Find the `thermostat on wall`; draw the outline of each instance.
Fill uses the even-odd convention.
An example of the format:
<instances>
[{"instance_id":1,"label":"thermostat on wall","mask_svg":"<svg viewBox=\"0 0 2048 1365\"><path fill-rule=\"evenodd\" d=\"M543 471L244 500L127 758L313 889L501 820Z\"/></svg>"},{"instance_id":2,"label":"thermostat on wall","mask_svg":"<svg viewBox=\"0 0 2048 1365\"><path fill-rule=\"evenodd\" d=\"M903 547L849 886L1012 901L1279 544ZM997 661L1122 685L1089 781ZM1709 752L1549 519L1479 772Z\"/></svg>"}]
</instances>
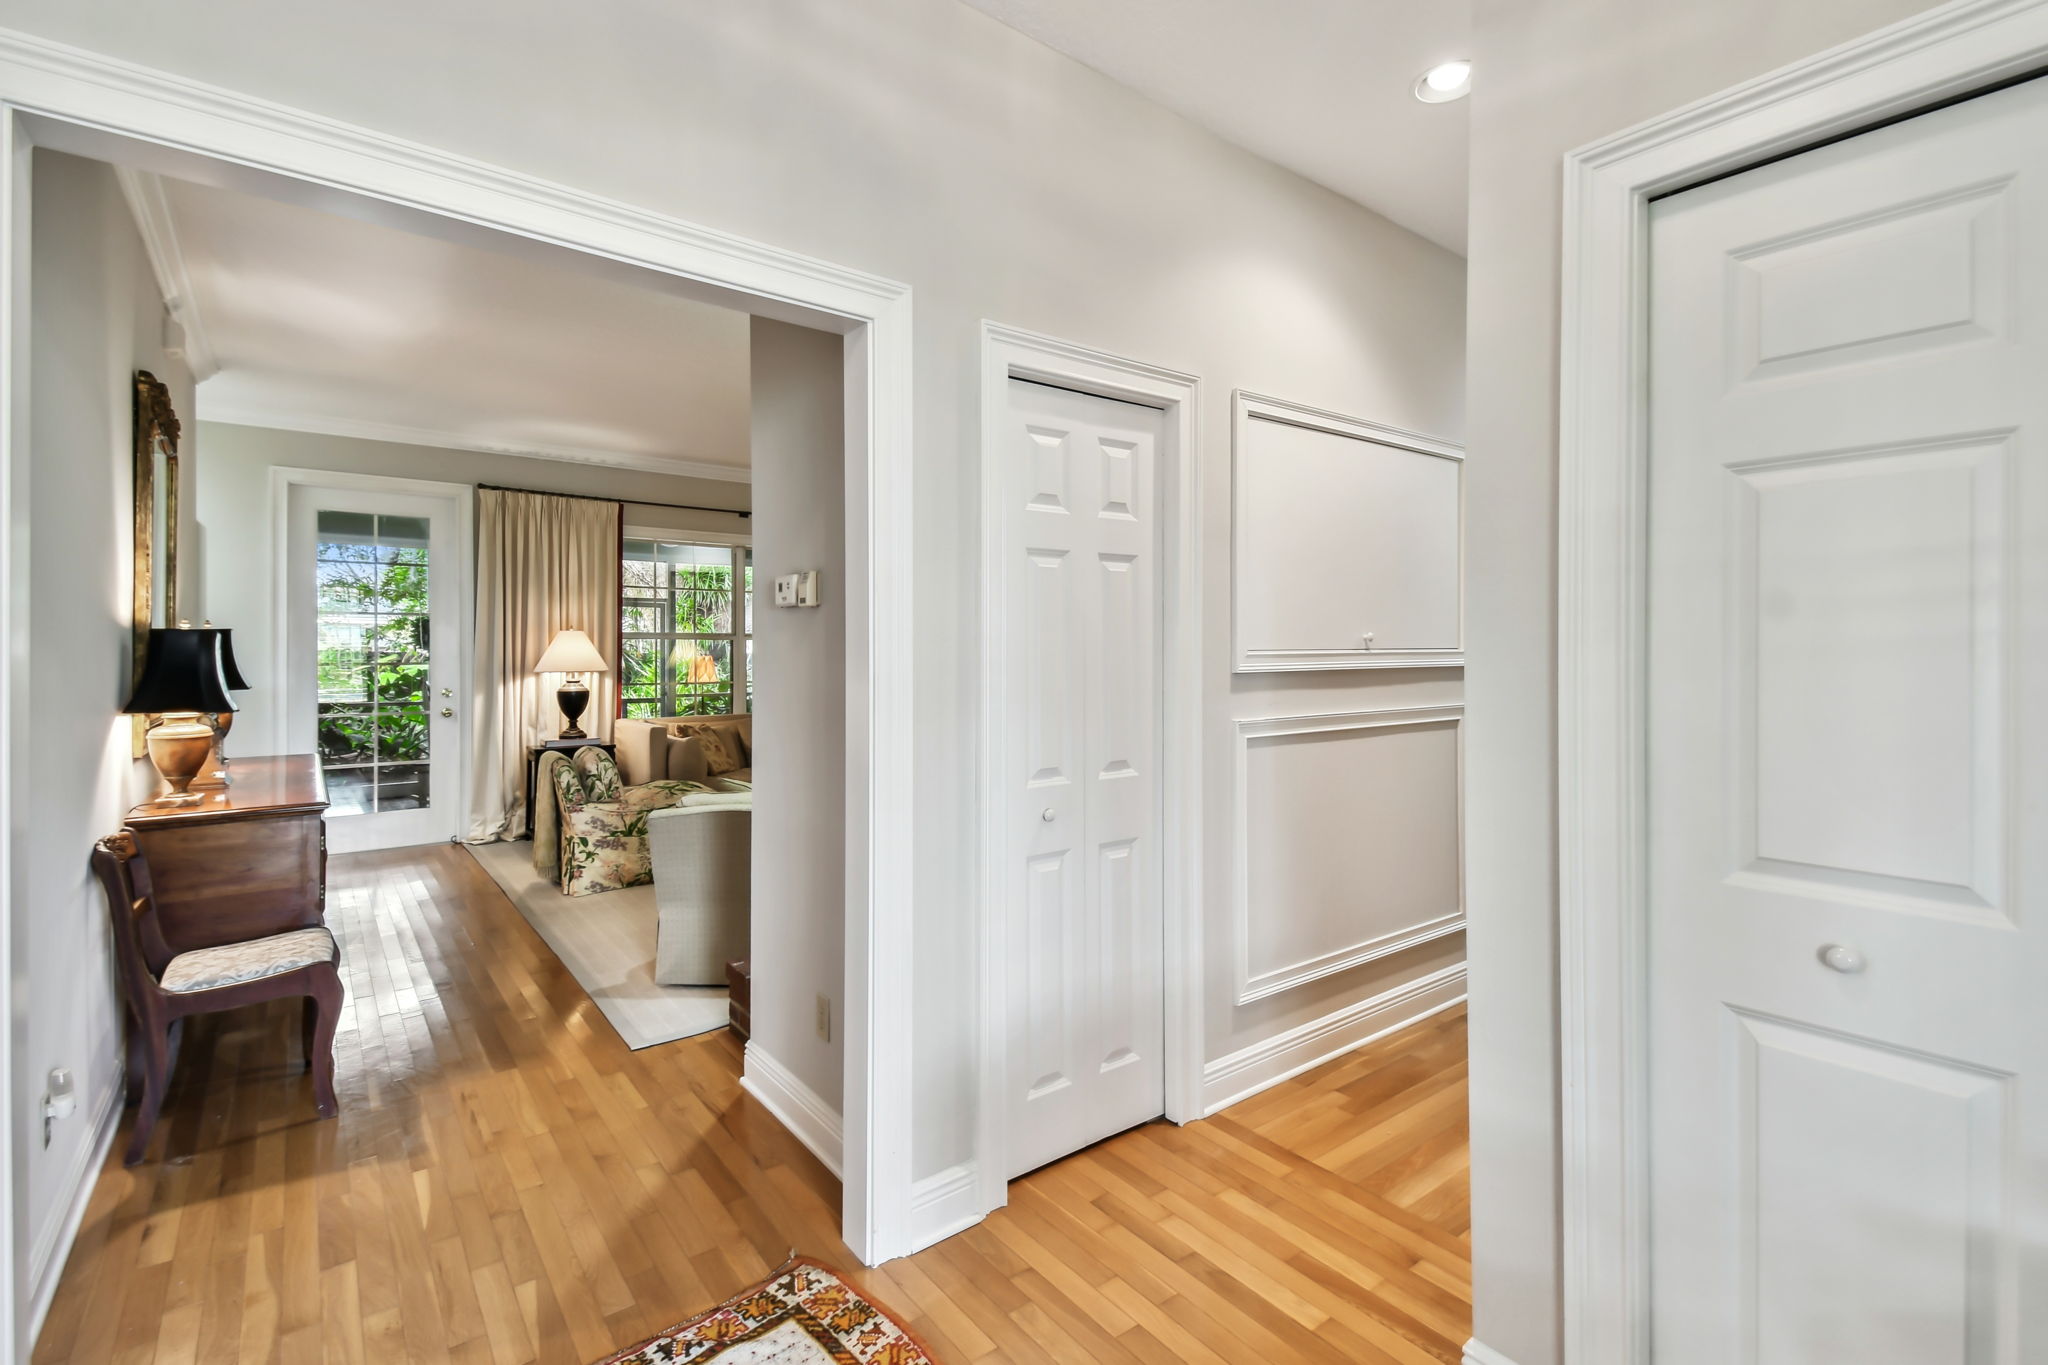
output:
<instances>
[{"instance_id":1,"label":"thermostat on wall","mask_svg":"<svg viewBox=\"0 0 2048 1365\"><path fill-rule=\"evenodd\" d=\"M810 570L776 577L775 581L774 604L779 607L815 607L820 604L819 571Z\"/></svg>"}]
</instances>

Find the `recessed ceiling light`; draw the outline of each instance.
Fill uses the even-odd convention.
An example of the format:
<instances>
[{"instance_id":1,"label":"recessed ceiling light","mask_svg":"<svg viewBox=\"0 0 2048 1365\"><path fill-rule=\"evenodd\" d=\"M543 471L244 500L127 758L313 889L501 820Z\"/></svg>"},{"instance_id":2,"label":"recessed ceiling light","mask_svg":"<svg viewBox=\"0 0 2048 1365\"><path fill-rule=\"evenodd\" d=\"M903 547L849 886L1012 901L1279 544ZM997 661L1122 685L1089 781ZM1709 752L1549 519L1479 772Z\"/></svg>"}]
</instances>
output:
<instances>
[{"instance_id":1,"label":"recessed ceiling light","mask_svg":"<svg viewBox=\"0 0 2048 1365\"><path fill-rule=\"evenodd\" d=\"M1415 98L1426 103L1447 103L1469 94L1472 65L1468 60L1455 60L1442 63L1429 69L1417 81L1414 88Z\"/></svg>"}]
</instances>

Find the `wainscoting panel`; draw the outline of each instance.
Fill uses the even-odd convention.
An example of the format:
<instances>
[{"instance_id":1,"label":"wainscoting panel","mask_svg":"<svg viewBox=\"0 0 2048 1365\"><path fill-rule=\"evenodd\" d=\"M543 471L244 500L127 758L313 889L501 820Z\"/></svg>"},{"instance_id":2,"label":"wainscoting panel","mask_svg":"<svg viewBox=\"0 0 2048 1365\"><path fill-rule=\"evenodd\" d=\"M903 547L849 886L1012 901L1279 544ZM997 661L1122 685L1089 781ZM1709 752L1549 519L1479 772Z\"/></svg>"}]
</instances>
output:
<instances>
[{"instance_id":1,"label":"wainscoting panel","mask_svg":"<svg viewBox=\"0 0 2048 1365\"><path fill-rule=\"evenodd\" d=\"M1233 626L1236 672L1451 666L1462 665L1462 450L1447 441L1240 390L1235 396L1233 430Z\"/></svg>"},{"instance_id":2,"label":"wainscoting panel","mask_svg":"<svg viewBox=\"0 0 2048 1365\"><path fill-rule=\"evenodd\" d=\"M1237 1003L1250 1003L1460 931L1465 923L1461 855L1461 706L1456 704L1237 721L1234 930Z\"/></svg>"}]
</instances>

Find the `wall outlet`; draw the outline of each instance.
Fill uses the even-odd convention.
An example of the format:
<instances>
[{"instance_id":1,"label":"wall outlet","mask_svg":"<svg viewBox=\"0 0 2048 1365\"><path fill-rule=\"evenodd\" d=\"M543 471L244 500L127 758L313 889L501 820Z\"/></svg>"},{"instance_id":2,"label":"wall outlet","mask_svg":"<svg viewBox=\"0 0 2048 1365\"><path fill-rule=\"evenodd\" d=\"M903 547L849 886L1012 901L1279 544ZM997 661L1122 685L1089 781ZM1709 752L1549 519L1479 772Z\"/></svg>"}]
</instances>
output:
<instances>
[{"instance_id":1,"label":"wall outlet","mask_svg":"<svg viewBox=\"0 0 2048 1365\"><path fill-rule=\"evenodd\" d=\"M832 1006L830 998L820 993L816 998L816 1018L815 1025L818 1038L822 1041L829 1043L832 1037Z\"/></svg>"}]
</instances>

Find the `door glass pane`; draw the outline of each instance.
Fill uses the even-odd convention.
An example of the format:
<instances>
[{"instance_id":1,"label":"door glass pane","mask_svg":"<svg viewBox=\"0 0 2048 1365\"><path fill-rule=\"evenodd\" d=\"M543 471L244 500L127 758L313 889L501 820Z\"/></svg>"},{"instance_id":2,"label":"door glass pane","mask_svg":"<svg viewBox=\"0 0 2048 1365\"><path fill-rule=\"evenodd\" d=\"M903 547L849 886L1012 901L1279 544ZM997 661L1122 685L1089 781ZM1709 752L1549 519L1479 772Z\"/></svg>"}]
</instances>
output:
<instances>
[{"instance_id":1,"label":"door glass pane","mask_svg":"<svg viewBox=\"0 0 2048 1365\"><path fill-rule=\"evenodd\" d=\"M318 699L317 748L327 783L332 812L338 815L423 808L428 805L430 617L427 598L429 522L424 518L323 510L316 517L316 631Z\"/></svg>"}]
</instances>

